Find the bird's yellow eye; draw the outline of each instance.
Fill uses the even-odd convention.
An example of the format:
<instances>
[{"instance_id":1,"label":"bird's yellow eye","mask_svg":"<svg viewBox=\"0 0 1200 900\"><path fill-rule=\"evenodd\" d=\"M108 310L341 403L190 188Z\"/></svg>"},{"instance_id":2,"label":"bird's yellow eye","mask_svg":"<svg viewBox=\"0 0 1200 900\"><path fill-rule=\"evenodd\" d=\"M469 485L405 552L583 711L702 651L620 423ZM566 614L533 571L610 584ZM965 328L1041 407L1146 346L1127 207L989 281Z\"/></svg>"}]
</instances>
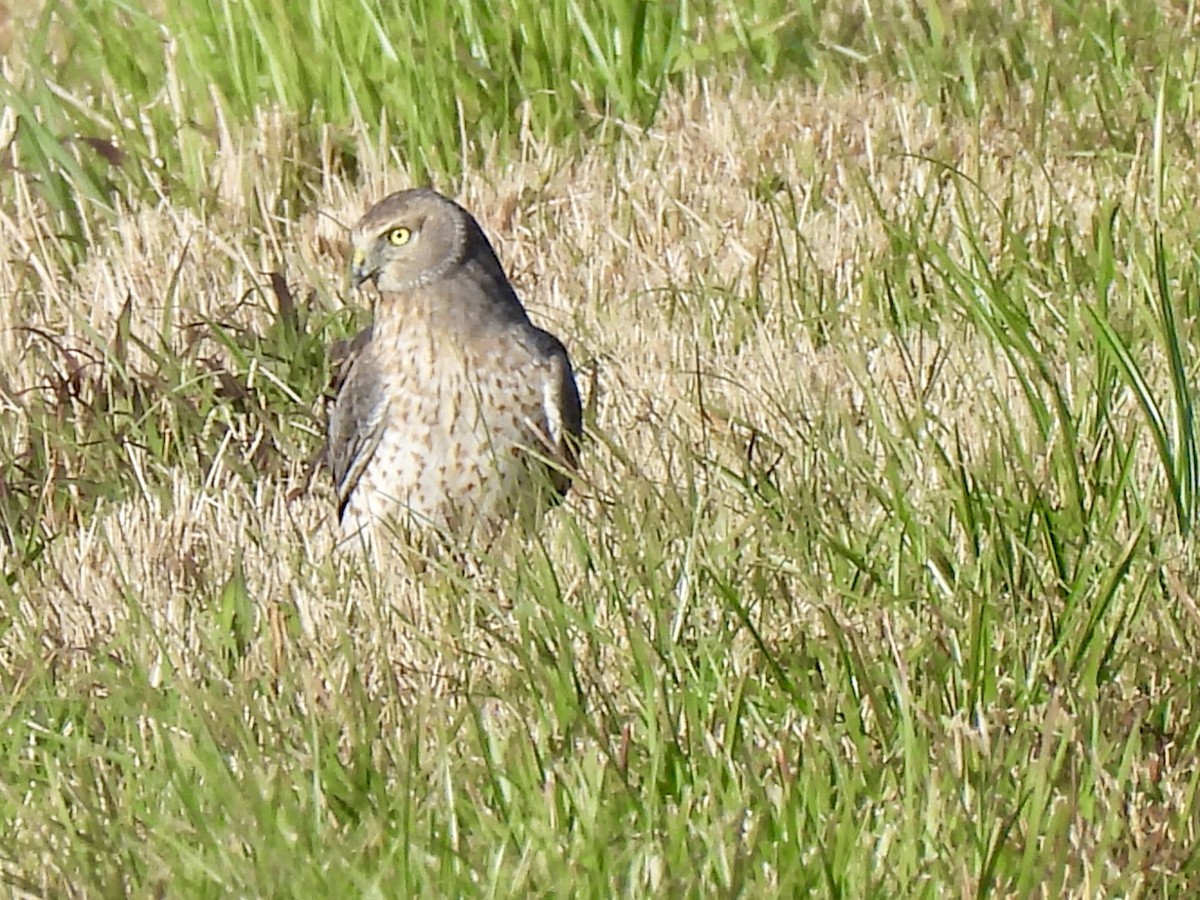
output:
<instances>
[{"instance_id":1,"label":"bird's yellow eye","mask_svg":"<svg viewBox=\"0 0 1200 900\"><path fill-rule=\"evenodd\" d=\"M389 243L395 246L402 246L408 243L411 237L411 233L409 229L405 227L398 227L389 231L386 236Z\"/></svg>"}]
</instances>

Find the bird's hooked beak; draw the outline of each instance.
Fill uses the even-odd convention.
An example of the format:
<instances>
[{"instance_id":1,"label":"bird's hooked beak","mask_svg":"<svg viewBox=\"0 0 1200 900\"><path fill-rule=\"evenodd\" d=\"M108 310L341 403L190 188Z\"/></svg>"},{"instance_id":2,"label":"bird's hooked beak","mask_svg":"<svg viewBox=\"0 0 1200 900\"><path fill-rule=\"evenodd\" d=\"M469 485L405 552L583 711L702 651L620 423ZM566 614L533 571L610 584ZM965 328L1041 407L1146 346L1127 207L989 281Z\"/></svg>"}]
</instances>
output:
<instances>
[{"instance_id":1,"label":"bird's hooked beak","mask_svg":"<svg viewBox=\"0 0 1200 900\"><path fill-rule=\"evenodd\" d=\"M361 247L355 247L352 254L351 275L351 283L353 288L358 289L363 282L373 280L378 275L378 270L368 265L368 254L366 249Z\"/></svg>"}]
</instances>

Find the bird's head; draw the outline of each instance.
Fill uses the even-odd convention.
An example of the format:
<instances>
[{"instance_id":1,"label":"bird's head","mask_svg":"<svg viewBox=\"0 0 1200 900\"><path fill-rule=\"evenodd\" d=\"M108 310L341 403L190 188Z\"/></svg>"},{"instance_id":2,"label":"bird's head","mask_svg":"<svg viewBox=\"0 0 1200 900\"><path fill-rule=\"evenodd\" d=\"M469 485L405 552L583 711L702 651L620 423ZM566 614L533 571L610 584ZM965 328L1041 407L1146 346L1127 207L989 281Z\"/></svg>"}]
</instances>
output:
<instances>
[{"instance_id":1,"label":"bird's head","mask_svg":"<svg viewBox=\"0 0 1200 900\"><path fill-rule=\"evenodd\" d=\"M469 213L447 198L429 189L413 189L392 194L373 206L352 229L351 281L354 288L372 279L382 292L412 290L446 277L462 264L470 248L474 223Z\"/></svg>"}]
</instances>

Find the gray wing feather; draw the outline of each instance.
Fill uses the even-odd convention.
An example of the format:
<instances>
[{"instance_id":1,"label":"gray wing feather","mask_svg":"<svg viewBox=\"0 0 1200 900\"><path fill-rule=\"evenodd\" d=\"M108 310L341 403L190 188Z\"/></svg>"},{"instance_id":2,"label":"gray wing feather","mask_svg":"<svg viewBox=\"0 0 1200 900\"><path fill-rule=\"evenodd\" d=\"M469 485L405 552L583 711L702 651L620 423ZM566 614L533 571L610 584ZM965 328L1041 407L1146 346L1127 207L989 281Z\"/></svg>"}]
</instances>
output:
<instances>
[{"instance_id":1,"label":"gray wing feather","mask_svg":"<svg viewBox=\"0 0 1200 900\"><path fill-rule=\"evenodd\" d=\"M577 463L579 444L582 437L582 408L580 395L572 367L565 349L560 343L561 354L556 357L554 368L558 377L557 397L562 423L561 435L556 436L569 463L573 466Z\"/></svg>"},{"instance_id":2,"label":"gray wing feather","mask_svg":"<svg viewBox=\"0 0 1200 900\"><path fill-rule=\"evenodd\" d=\"M335 395L339 393L348 376L355 361L364 351L373 337L373 327L366 327L351 339L335 341L331 346L328 355L333 371L331 386Z\"/></svg>"},{"instance_id":3,"label":"gray wing feather","mask_svg":"<svg viewBox=\"0 0 1200 900\"><path fill-rule=\"evenodd\" d=\"M582 432L582 407L579 393L567 349L554 335L533 327L528 332L528 342L538 358L548 363L547 379L543 387L543 404L545 420L545 432L566 471L555 471L552 475L553 483L560 493L565 494L570 486L569 472L576 468Z\"/></svg>"},{"instance_id":4,"label":"gray wing feather","mask_svg":"<svg viewBox=\"0 0 1200 900\"><path fill-rule=\"evenodd\" d=\"M328 430L329 458L339 502L339 518L343 516L346 507L363 473L373 457L385 431L387 405L382 388L382 381L375 371L370 355L363 354L353 360L330 414Z\"/></svg>"}]
</instances>

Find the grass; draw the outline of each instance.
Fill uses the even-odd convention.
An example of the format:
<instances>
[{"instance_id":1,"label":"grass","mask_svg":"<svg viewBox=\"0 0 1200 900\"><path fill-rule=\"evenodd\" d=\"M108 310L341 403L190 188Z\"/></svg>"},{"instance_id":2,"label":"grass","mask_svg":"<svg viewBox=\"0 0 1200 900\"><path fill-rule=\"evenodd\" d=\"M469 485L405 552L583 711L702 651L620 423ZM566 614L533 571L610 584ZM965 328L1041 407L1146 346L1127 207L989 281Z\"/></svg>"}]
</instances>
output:
<instances>
[{"instance_id":1,"label":"grass","mask_svg":"<svg viewBox=\"0 0 1200 900\"><path fill-rule=\"evenodd\" d=\"M0 876L18 896L336 896L451 895L1188 896L1196 891L1197 689L1195 346L1197 303L1194 9L1146 2L985 4L642 4L513 4L506 16L483 16L483 4L372 6L350 17L316 2L305 19L264 1L142 11L110 2L6 6L0 287L0 679ZM310 466L320 447L332 344L361 328L366 313L345 287L345 226L384 191L431 178L477 212L536 320L565 338L591 409L583 478L539 533L416 567L401 551L374 566L336 551L331 486Z\"/></svg>"}]
</instances>

